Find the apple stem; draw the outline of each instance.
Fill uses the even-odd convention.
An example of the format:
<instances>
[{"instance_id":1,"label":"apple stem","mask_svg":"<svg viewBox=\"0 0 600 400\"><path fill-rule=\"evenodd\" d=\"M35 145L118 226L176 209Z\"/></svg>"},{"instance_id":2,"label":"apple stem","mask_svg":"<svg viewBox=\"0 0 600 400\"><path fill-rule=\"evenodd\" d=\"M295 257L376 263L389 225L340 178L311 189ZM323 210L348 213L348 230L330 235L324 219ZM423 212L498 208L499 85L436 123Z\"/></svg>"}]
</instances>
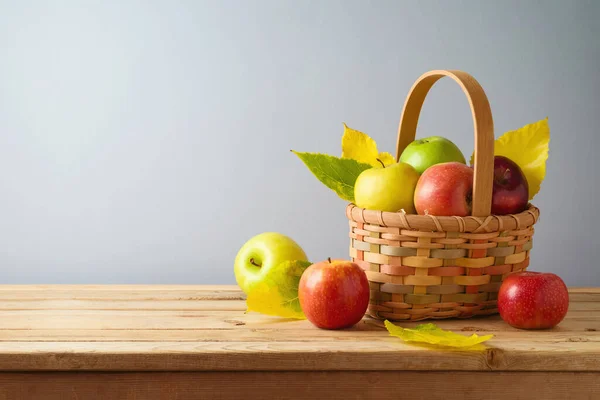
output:
<instances>
[{"instance_id":1,"label":"apple stem","mask_svg":"<svg viewBox=\"0 0 600 400\"><path fill-rule=\"evenodd\" d=\"M331 265L331 259L332 258L328 257L328 261Z\"/></svg>"},{"instance_id":2,"label":"apple stem","mask_svg":"<svg viewBox=\"0 0 600 400\"><path fill-rule=\"evenodd\" d=\"M251 264L258 267L261 267L261 265L256 263L253 257L252 259L251 257L250 262Z\"/></svg>"},{"instance_id":3,"label":"apple stem","mask_svg":"<svg viewBox=\"0 0 600 400\"><path fill-rule=\"evenodd\" d=\"M384 169L386 167L384 163L378 158L376 159L380 164L381 162L381 164Z\"/></svg>"}]
</instances>

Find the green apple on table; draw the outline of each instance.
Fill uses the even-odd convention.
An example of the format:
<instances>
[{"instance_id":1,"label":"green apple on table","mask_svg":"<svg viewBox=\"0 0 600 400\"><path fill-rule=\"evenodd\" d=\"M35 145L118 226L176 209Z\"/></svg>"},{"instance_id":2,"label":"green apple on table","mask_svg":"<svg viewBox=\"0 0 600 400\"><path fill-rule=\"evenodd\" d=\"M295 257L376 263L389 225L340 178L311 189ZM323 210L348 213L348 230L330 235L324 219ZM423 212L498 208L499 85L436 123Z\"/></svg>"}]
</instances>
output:
<instances>
[{"instance_id":1,"label":"green apple on table","mask_svg":"<svg viewBox=\"0 0 600 400\"><path fill-rule=\"evenodd\" d=\"M402 162L398 162L382 168L373 168L365 170L357 177L354 188L354 203L359 207L367 209L395 212L403 210L408 213L415 213L413 198L416 185L419 178L419 173L411 165Z\"/></svg>"},{"instance_id":2,"label":"green apple on table","mask_svg":"<svg viewBox=\"0 0 600 400\"><path fill-rule=\"evenodd\" d=\"M446 138L439 136L431 136L421 139L415 140L407 146L400 156L399 161L409 164L414 167L417 172L421 174L428 168L433 165L446 162L459 162L466 165L466 159L459 148L453 142Z\"/></svg>"},{"instance_id":3,"label":"green apple on table","mask_svg":"<svg viewBox=\"0 0 600 400\"><path fill-rule=\"evenodd\" d=\"M286 261L308 261L307 256L302 248L291 238L283 234L276 232L264 232L249 239L239 250L234 263L234 273L238 286L247 294L251 291L253 286L259 283L269 270Z\"/></svg>"}]
</instances>

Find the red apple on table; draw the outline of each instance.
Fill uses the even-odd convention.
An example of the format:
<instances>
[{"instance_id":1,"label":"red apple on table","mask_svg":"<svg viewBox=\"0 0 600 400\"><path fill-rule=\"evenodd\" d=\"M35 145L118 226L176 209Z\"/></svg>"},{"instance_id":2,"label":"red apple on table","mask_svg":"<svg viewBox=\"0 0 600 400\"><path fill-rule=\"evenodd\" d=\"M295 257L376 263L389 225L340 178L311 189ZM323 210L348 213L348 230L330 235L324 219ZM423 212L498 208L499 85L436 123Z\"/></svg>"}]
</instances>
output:
<instances>
[{"instance_id":1,"label":"red apple on table","mask_svg":"<svg viewBox=\"0 0 600 400\"><path fill-rule=\"evenodd\" d=\"M344 260L329 260L315 263L305 270L300 280L298 292L300 305L307 319L316 326L323 329L339 329L349 327L359 322L363 317L368 307L370 292L369 283L365 272L355 263Z\"/></svg>"},{"instance_id":2,"label":"red apple on table","mask_svg":"<svg viewBox=\"0 0 600 400\"><path fill-rule=\"evenodd\" d=\"M527 207L529 196L529 191L527 179L519 166L514 162L508 158L503 156L495 156L494 161L494 175L491 214L498 215L515 214L524 211Z\"/></svg>"},{"instance_id":3,"label":"red apple on table","mask_svg":"<svg viewBox=\"0 0 600 400\"><path fill-rule=\"evenodd\" d=\"M418 214L422 215L426 214L438 216L468 216L471 212L471 204L474 172L472 168L460 162L447 162L434 165L426 169L420 177L415 188L414 198L415 208Z\"/></svg>"},{"instance_id":4,"label":"red apple on table","mask_svg":"<svg viewBox=\"0 0 600 400\"><path fill-rule=\"evenodd\" d=\"M503 320L513 327L523 329L549 329L559 324L567 314L569 303L569 297L567 287L560 277L552 273L528 271L513 273L505 278L499 290L498 297L498 311Z\"/></svg>"}]
</instances>

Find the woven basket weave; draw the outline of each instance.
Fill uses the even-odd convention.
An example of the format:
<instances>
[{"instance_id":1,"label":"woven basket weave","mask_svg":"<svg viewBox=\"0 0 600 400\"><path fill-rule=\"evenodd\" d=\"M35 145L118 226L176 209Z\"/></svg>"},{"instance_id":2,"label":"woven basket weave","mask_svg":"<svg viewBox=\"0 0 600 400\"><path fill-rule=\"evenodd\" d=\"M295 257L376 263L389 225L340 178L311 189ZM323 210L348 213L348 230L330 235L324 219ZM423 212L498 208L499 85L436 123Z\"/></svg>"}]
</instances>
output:
<instances>
[{"instance_id":1,"label":"woven basket weave","mask_svg":"<svg viewBox=\"0 0 600 400\"><path fill-rule=\"evenodd\" d=\"M399 125L396 157L397 161L405 147L414 140L420 111L428 91L441 77L450 77L459 84L468 98L474 122L475 144L473 200L472 215L467 217L418 215L362 209L353 204L347 205L346 214L350 223L350 258L365 269L371 288L370 304L367 313L374 318L395 321L454 318L466 318L497 313L497 293L503 280L508 274L527 269L535 224L539 217L539 210L531 204L521 214L490 216L493 180L494 136L492 115L488 99L478 82L470 75L461 71L436 70L425 73L414 84L407 97Z\"/></svg>"}]
</instances>

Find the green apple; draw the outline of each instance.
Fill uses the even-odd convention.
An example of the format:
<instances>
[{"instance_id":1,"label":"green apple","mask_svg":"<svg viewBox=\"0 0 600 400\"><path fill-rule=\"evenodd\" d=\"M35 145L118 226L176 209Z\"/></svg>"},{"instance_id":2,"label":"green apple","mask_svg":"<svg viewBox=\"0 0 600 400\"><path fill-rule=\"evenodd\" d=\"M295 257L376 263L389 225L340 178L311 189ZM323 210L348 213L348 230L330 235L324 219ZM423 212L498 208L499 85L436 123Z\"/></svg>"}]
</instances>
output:
<instances>
[{"instance_id":1,"label":"green apple","mask_svg":"<svg viewBox=\"0 0 600 400\"><path fill-rule=\"evenodd\" d=\"M364 171L357 177L354 189L355 204L359 207L367 209L394 212L400 211L402 209L408 213L415 213L413 198L416 185L419 178L419 173L411 165L402 162L398 162L383 168L371 168Z\"/></svg>"},{"instance_id":2,"label":"green apple","mask_svg":"<svg viewBox=\"0 0 600 400\"><path fill-rule=\"evenodd\" d=\"M297 260L304 261L308 261L306 254L300 246L291 238L283 234L275 232L264 232L249 239L240 249L235 259L234 270L236 281L239 286L247 295L252 288L254 284L259 283L270 269L285 261L292 261Z\"/></svg>"},{"instance_id":3,"label":"green apple","mask_svg":"<svg viewBox=\"0 0 600 400\"><path fill-rule=\"evenodd\" d=\"M399 161L412 165L420 175L428 168L433 165L448 162L459 162L466 165L465 158L461 151L453 142L446 138L439 136L433 136L422 139L415 140L407 146L400 156Z\"/></svg>"}]
</instances>

